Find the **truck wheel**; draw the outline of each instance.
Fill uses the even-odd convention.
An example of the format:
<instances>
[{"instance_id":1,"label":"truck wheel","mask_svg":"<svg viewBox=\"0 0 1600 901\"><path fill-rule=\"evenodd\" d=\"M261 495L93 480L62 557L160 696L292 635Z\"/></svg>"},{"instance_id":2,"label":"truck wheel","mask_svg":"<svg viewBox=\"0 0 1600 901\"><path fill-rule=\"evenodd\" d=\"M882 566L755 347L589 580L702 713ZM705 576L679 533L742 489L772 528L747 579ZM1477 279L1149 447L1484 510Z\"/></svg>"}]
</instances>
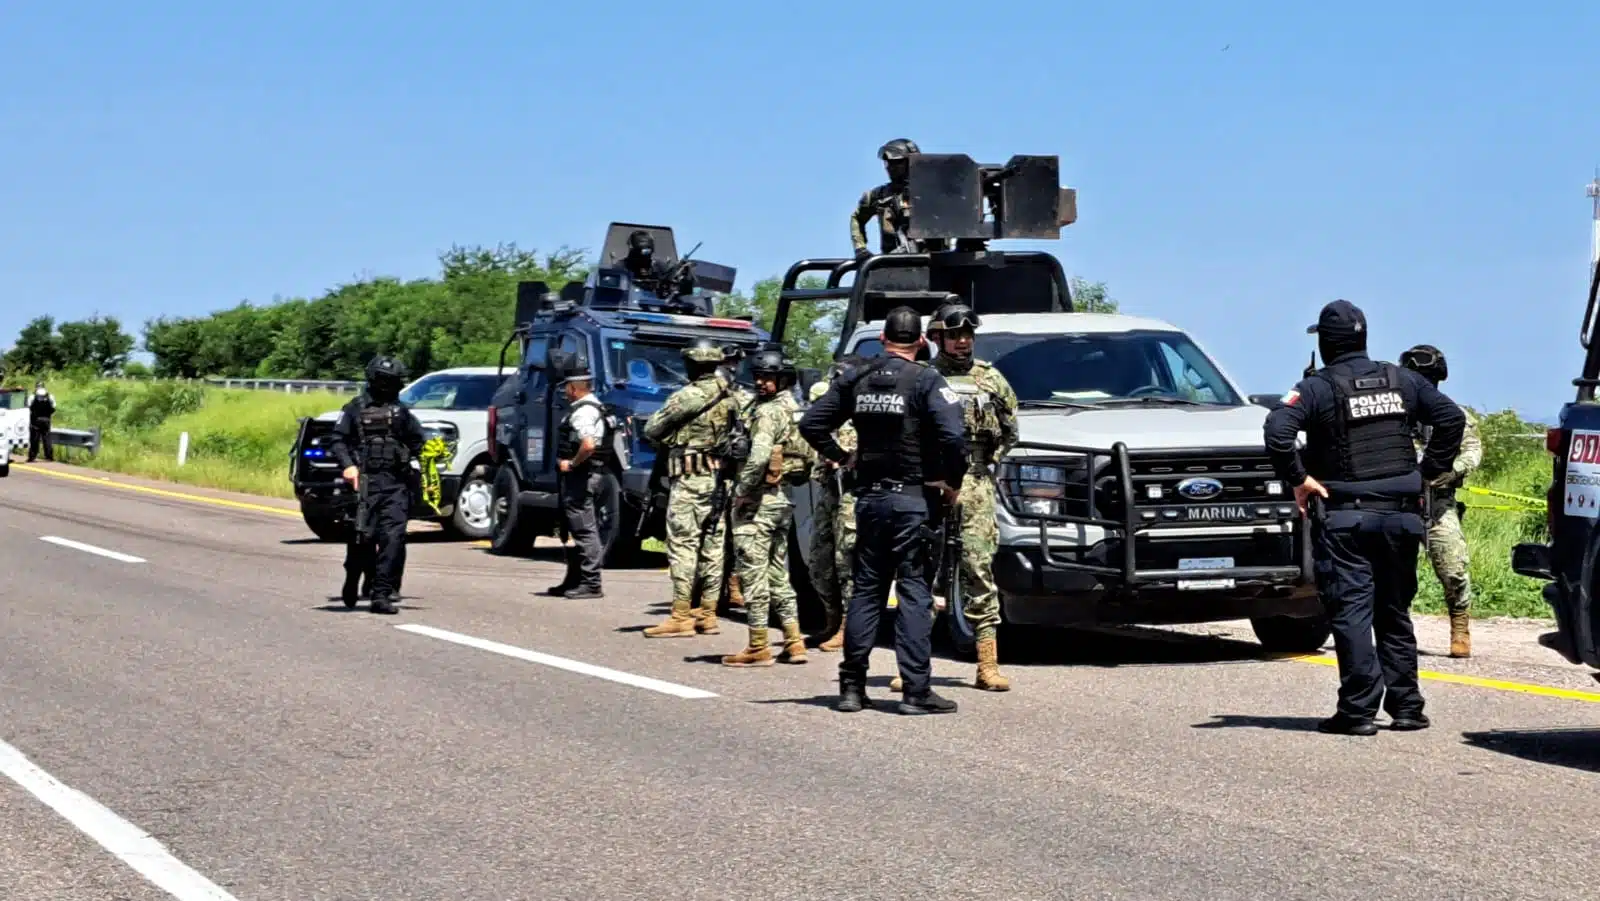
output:
<instances>
[{"instance_id":1,"label":"truck wheel","mask_svg":"<svg viewBox=\"0 0 1600 901\"><path fill-rule=\"evenodd\" d=\"M1263 647L1271 651L1297 653L1312 653L1322 648L1331 634L1331 627L1326 617L1321 616L1307 617L1270 616L1251 618L1252 628Z\"/></svg>"},{"instance_id":2,"label":"truck wheel","mask_svg":"<svg viewBox=\"0 0 1600 901\"><path fill-rule=\"evenodd\" d=\"M613 472L608 471L601 474L595 497L595 506L598 534L602 549L603 567L608 568L621 568L636 564L639 554L641 541L634 535L637 525L637 515L632 513L624 502L620 482Z\"/></svg>"},{"instance_id":3,"label":"truck wheel","mask_svg":"<svg viewBox=\"0 0 1600 901\"><path fill-rule=\"evenodd\" d=\"M796 597L799 622L803 633L810 634L821 630L825 624L826 613L815 590L805 557L801 552L798 531L792 524L787 533L789 578Z\"/></svg>"},{"instance_id":4,"label":"truck wheel","mask_svg":"<svg viewBox=\"0 0 1600 901\"><path fill-rule=\"evenodd\" d=\"M345 543L349 541L349 525L335 513L325 508L302 503L301 508L302 516L306 524L319 539L329 542Z\"/></svg>"},{"instance_id":5,"label":"truck wheel","mask_svg":"<svg viewBox=\"0 0 1600 901\"><path fill-rule=\"evenodd\" d=\"M484 463L470 468L463 476L453 513L447 524L448 528L457 535L468 540L480 540L490 537L492 530L491 511L494 501L493 471Z\"/></svg>"},{"instance_id":6,"label":"truck wheel","mask_svg":"<svg viewBox=\"0 0 1600 901\"><path fill-rule=\"evenodd\" d=\"M497 555L515 555L523 553L532 547L535 537L532 520L521 508L519 498L521 491L515 471L508 465L501 465L495 475L490 511L491 527L490 533L491 551Z\"/></svg>"},{"instance_id":7,"label":"truck wheel","mask_svg":"<svg viewBox=\"0 0 1600 901\"><path fill-rule=\"evenodd\" d=\"M0 478L4 478L9 476L10 464L9 459L6 460L0 463Z\"/></svg>"}]
</instances>

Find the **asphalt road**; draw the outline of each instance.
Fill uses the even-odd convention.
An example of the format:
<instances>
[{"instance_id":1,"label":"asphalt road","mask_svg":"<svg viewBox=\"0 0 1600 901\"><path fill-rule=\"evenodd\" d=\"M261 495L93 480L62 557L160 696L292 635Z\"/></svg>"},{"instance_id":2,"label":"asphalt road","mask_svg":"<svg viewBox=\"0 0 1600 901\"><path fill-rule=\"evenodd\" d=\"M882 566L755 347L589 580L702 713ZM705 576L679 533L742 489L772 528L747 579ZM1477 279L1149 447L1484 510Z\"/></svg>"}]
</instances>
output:
<instances>
[{"instance_id":1,"label":"asphalt road","mask_svg":"<svg viewBox=\"0 0 1600 901\"><path fill-rule=\"evenodd\" d=\"M1425 683L1434 729L1364 738L1324 736L1313 725L1332 708L1335 672L1327 665L1265 658L1250 642L1143 630L1041 637L1002 657L1014 691L996 695L971 689L971 664L936 660L935 681L962 708L955 716L910 718L887 713L893 652L878 650L872 682L881 709L848 716L832 711L838 656L813 652L808 665L734 671L714 663L745 640L736 618L717 637L654 641L637 634L665 611L665 574L651 569L606 573L606 599L582 603L538 595L562 573L554 550L524 561L495 558L480 548L414 534L399 616L346 612L335 599L342 548L318 543L277 501L227 507L21 471L0 484L0 773L0 896L9 899L577 899L870 898L1006 899L1567 899L1600 874L1589 847L1599 827L1600 703L1439 681ZM1525 658L1503 674L1492 655L1463 664L1427 659L1424 666L1484 679L1542 676ZM1543 684L1600 690L1579 671L1550 661Z\"/></svg>"}]
</instances>

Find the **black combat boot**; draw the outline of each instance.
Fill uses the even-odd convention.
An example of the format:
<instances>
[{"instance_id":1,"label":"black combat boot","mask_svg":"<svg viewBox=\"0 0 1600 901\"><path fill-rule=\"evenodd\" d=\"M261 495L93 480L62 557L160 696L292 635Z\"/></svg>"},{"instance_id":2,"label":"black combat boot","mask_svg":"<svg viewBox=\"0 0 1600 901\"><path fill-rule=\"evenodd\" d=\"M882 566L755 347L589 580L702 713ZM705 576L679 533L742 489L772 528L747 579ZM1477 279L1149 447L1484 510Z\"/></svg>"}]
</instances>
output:
<instances>
[{"instance_id":1,"label":"black combat boot","mask_svg":"<svg viewBox=\"0 0 1600 901\"><path fill-rule=\"evenodd\" d=\"M1371 736L1377 733L1377 726L1370 720L1351 717L1337 712L1335 715L1318 723L1317 727L1319 731L1326 733L1359 736Z\"/></svg>"},{"instance_id":2,"label":"black combat boot","mask_svg":"<svg viewBox=\"0 0 1600 901\"><path fill-rule=\"evenodd\" d=\"M898 713L906 715L914 715L956 712L958 706L955 702L944 698L930 690L920 696L904 695L898 706Z\"/></svg>"},{"instance_id":3,"label":"black combat boot","mask_svg":"<svg viewBox=\"0 0 1600 901\"><path fill-rule=\"evenodd\" d=\"M561 596L571 599L596 599L605 597L603 593L598 586L593 587L585 586L579 586L565 591Z\"/></svg>"},{"instance_id":4,"label":"black combat boot","mask_svg":"<svg viewBox=\"0 0 1600 901\"><path fill-rule=\"evenodd\" d=\"M848 713L858 712L871 705L870 699L866 698L864 680L857 680L841 676L840 685L840 698L835 707L836 711Z\"/></svg>"},{"instance_id":5,"label":"black combat boot","mask_svg":"<svg viewBox=\"0 0 1600 901\"><path fill-rule=\"evenodd\" d=\"M388 596L375 596L370 605L370 612L378 614L396 614L398 610L393 598Z\"/></svg>"}]
</instances>

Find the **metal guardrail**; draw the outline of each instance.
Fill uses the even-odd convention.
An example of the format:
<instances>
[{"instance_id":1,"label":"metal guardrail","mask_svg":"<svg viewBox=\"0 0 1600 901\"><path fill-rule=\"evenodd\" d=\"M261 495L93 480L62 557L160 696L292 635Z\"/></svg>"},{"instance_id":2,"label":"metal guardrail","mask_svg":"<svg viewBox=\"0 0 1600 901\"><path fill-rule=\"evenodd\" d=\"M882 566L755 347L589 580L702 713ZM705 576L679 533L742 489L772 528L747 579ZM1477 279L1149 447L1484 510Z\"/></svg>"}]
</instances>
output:
<instances>
[{"instance_id":1,"label":"metal guardrail","mask_svg":"<svg viewBox=\"0 0 1600 901\"><path fill-rule=\"evenodd\" d=\"M210 377L203 380L206 384L228 388L238 388L250 390L264 390L283 391L287 393L308 393L312 391L331 391L337 393L357 394L360 390L363 383L352 381L328 380L231 378L217 377Z\"/></svg>"},{"instance_id":2,"label":"metal guardrail","mask_svg":"<svg viewBox=\"0 0 1600 901\"><path fill-rule=\"evenodd\" d=\"M50 432L53 445L57 447L76 447L85 449L92 455L97 454L101 443L101 431L99 427L88 430L81 430L58 428L52 428Z\"/></svg>"}]
</instances>

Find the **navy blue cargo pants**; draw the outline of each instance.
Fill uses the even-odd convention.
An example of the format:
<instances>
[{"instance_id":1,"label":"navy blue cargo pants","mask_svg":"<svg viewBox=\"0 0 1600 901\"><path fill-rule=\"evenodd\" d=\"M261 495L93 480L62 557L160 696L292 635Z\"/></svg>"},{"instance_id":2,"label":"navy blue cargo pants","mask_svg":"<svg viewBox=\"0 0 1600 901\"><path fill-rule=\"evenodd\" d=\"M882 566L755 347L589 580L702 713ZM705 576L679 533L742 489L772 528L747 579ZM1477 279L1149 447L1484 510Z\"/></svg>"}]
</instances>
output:
<instances>
[{"instance_id":1,"label":"navy blue cargo pants","mask_svg":"<svg viewBox=\"0 0 1600 901\"><path fill-rule=\"evenodd\" d=\"M853 590L846 618L840 685L865 688L869 660L891 585L898 583L895 645L905 698L921 698L930 690L933 599L929 584L924 528L930 511L920 485L897 488L869 487L858 493L855 507L857 526Z\"/></svg>"},{"instance_id":2,"label":"navy blue cargo pants","mask_svg":"<svg viewBox=\"0 0 1600 901\"><path fill-rule=\"evenodd\" d=\"M1419 688L1417 643L1409 611L1417 589L1416 564L1424 529L1421 518L1414 513L1329 509L1313 526L1313 555L1316 584L1331 622L1340 679L1337 713L1351 719L1372 721L1381 708L1395 718L1422 714L1424 701Z\"/></svg>"}]
</instances>

